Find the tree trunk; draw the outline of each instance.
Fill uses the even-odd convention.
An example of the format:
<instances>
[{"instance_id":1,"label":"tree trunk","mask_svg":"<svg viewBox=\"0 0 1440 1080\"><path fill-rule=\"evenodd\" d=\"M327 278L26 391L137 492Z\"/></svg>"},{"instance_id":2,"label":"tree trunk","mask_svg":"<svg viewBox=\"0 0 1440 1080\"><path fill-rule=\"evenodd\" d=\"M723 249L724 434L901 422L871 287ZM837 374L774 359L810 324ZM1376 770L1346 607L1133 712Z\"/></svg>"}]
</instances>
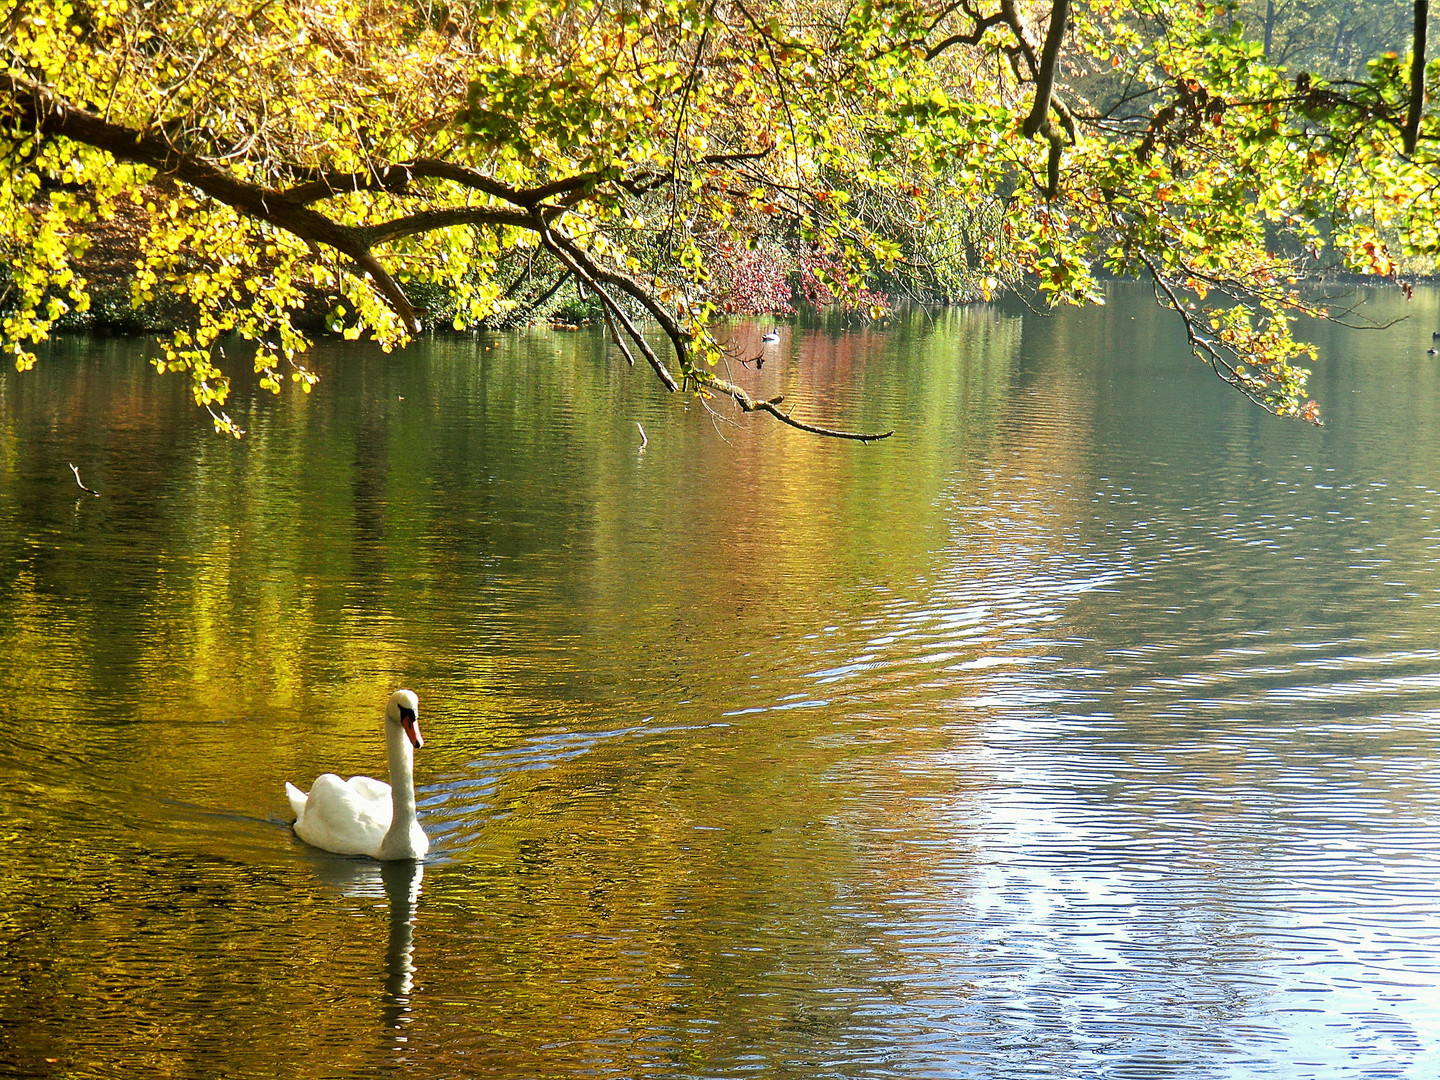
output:
<instances>
[{"instance_id":1,"label":"tree trunk","mask_svg":"<svg viewBox=\"0 0 1440 1080\"><path fill-rule=\"evenodd\" d=\"M1423 110L1425 94L1426 42L1428 26L1428 0L1415 0L1410 94L1409 108L1404 133L1404 149L1407 154L1414 153L1418 141L1419 129Z\"/></svg>"}]
</instances>

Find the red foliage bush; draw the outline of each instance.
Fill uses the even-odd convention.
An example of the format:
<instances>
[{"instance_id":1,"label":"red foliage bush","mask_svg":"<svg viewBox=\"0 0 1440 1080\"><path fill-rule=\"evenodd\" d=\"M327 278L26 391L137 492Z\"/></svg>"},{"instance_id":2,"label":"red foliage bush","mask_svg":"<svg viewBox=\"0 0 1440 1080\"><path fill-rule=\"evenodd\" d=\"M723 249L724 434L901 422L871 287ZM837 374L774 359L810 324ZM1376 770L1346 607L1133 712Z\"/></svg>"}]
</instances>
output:
<instances>
[{"instance_id":1,"label":"red foliage bush","mask_svg":"<svg viewBox=\"0 0 1440 1080\"><path fill-rule=\"evenodd\" d=\"M789 276L791 267L789 257L780 249L765 244L749 250L726 245L720 249L716 267L718 303L725 312L735 314L793 314L793 292Z\"/></svg>"}]
</instances>

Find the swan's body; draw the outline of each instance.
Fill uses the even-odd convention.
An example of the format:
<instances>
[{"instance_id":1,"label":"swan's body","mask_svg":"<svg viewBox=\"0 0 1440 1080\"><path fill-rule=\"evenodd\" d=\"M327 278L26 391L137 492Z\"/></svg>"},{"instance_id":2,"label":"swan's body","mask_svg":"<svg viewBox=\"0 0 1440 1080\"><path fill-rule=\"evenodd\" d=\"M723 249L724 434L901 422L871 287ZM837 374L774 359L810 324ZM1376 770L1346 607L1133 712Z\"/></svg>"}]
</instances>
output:
<instances>
[{"instance_id":1,"label":"swan's body","mask_svg":"<svg viewBox=\"0 0 1440 1080\"><path fill-rule=\"evenodd\" d=\"M780 341L780 336L777 330L773 330L762 335L762 342L769 343L774 343Z\"/></svg>"},{"instance_id":2,"label":"swan's body","mask_svg":"<svg viewBox=\"0 0 1440 1080\"><path fill-rule=\"evenodd\" d=\"M361 775L346 780L327 772L316 779L308 795L287 782L285 790L296 816L294 831L300 839L315 847L338 854L363 855L382 860L422 859L428 849L428 839L416 819L413 774L413 749L424 745L418 728L418 700L412 691L402 689L392 694L387 704L385 727L391 784Z\"/></svg>"}]
</instances>

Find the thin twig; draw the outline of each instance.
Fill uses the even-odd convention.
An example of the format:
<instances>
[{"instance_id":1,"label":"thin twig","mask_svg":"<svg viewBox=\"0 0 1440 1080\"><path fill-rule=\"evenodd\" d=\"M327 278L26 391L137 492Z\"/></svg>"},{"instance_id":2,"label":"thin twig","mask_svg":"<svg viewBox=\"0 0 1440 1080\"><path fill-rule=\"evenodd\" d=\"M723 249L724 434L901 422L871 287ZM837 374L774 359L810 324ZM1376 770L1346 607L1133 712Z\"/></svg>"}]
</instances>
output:
<instances>
[{"instance_id":1,"label":"thin twig","mask_svg":"<svg viewBox=\"0 0 1440 1080\"><path fill-rule=\"evenodd\" d=\"M91 494L94 496L99 497L101 493L85 485L81 480L78 468L72 463L68 464L74 474L77 484L81 490Z\"/></svg>"}]
</instances>

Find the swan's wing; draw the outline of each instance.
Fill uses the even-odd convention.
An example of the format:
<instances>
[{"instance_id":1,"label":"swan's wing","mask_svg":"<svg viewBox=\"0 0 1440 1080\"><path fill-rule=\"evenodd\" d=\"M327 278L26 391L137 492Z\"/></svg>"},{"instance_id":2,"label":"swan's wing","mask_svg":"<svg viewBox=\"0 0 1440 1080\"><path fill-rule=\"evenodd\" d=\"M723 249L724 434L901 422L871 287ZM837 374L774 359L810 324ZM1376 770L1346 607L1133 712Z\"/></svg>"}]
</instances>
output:
<instances>
[{"instance_id":1,"label":"swan's wing","mask_svg":"<svg viewBox=\"0 0 1440 1080\"><path fill-rule=\"evenodd\" d=\"M358 775L349 779L348 783L360 797L368 801L383 802L389 807L391 798L391 790L390 785L367 776Z\"/></svg>"},{"instance_id":2,"label":"swan's wing","mask_svg":"<svg viewBox=\"0 0 1440 1080\"><path fill-rule=\"evenodd\" d=\"M303 817L307 800L307 795L287 781L285 785L287 797L297 820Z\"/></svg>"},{"instance_id":3,"label":"swan's wing","mask_svg":"<svg viewBox=\"0 0 1440 1080\"><path fill-rule=\"evenodd\" d=\"M375 855L390 824L392 811L389 786L367 777L355 777L348 782L333 774L324 774L315 781L295 826L295 833L308 844L334 853Z\"/></svg>"}]
</instances>

